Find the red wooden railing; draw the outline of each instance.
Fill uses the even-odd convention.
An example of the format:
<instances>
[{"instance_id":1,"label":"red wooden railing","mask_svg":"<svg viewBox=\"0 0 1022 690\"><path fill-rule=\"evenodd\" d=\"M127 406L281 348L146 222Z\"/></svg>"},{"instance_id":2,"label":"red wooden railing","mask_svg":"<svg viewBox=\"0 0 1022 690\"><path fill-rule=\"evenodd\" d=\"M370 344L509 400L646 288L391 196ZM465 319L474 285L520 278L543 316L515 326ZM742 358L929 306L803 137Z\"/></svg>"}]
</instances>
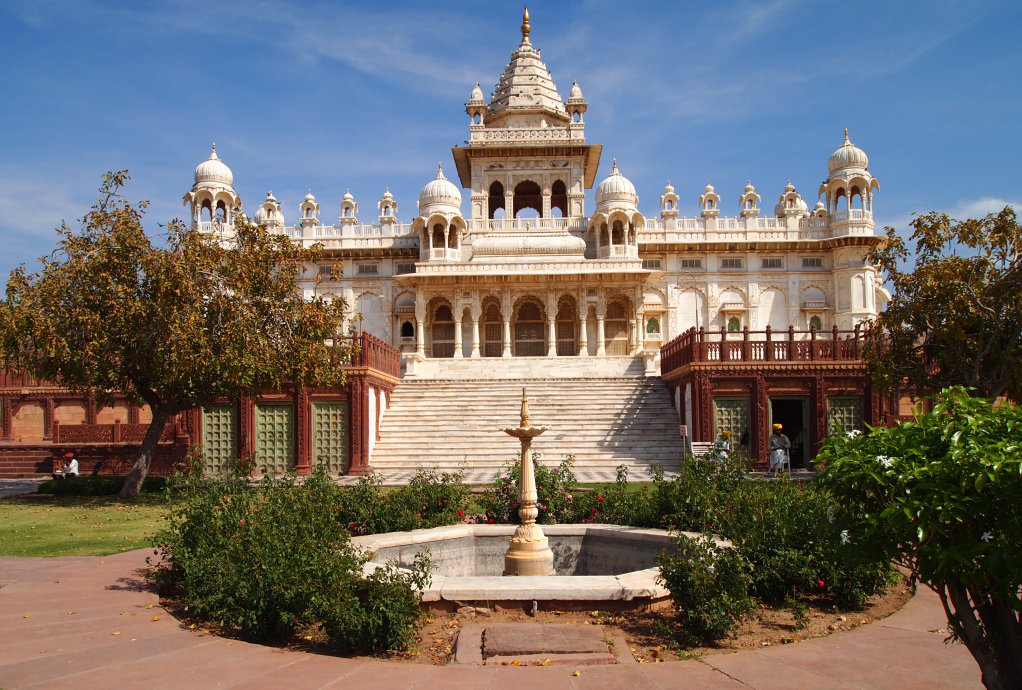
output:
<instances>
[{"instance_id":1,"label":"red wooden railing","mask_svg":"<svg viewBox=\"0 0 1022 690\"><path fill-rule=\"evenodd\" d=\"M354 338L358 346L358 350L352 357L350 365L375 369L383 373L398 377L400 373L400 351L368 332L363 332Z\"/></svg>"},{"instance_id":2,"label":"red wooden railing","mask_svg":"<svg viewBox=\"0 0 1022 690\"><path fill-rule=\"evenodd\" d=\"M838 361L849 362L860 361L867 332L856 329L852 331L833 329L829 331L796 331L792 326L786 331L774 331L768 326L764 331L749 331L747 327L740 331L707 331L703 328L692 328L665 344L661 349L661 372L665 374L694 362L717 362L721 363L787 361L803 362L814 361Z\"/></svg>"}]
</instances>

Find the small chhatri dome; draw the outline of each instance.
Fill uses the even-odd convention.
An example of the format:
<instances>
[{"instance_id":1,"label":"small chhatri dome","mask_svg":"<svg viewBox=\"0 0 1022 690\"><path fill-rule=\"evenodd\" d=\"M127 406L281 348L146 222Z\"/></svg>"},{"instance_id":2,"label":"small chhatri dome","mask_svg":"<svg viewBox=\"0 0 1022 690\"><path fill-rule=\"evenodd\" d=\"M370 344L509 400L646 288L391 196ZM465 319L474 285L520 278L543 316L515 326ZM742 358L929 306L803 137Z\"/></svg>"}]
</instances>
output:
<instances>
[{"instance_id":1,"label":"small chhatri dome","mask_svg":"<svg viewBox=\"0 0 1022 690\"><path fill-rule=\"evenodd\" d=\"M383 195L382 199L388 201L392 200L393 196L389 189L389 187L387 187L384 194Z\"/></svg>"},{"instance_id":2,"label":"small chhatri dome","mask_svg":"<svg viewBox=\"0 0 1022 690\"><path fill-rule=\"evenodd\" d=\"M828 160L828 169L830 173L843 169L852 168L865 170L868 166L868 158L865 152L851 143L848 134L848 129L845 127L843 144L832 154Z\"/></svg>"},{"instance_id":3,"label":"small chhatri dome","mask_svg":"<svg viewBox=\"0 0 1022 690\"><path fill-rule=\"evenodd\" d=\"M217 156L215 143L214 141L209 158L198 165L195 170L194 175L194 180L196 184L203 182L213 182L231 186L233 182L233 174L229 167L221 161Z\"/></svg>"},{"instance_id":4,"label":"small chhatri dome","mask_svg":"<svg viewBox=\"0 0 1022 690\"><path fill-rule=\"evenodd\" d=\"M664 189L664 193L667 194L672 194L675 192L675 188L672 185L670 180L668 180L666 185Z\"/></svg>"},{"instance_id":5,"label":"small chhatri dome","mask_svg":"<svg viewBox=\"0 0 1022 690\"><path fill-rule=\"evenodd\" d=\"M355 201L353 196L350 192L350 188L346 188L346 192L342 198L342 201L351 202Z\"/></svg>"},{"instance_id":6,"label":"small chhatri dome","mask_svg":"<svg viewBox=\"0 0 1022 690\"><path fill-rule=\"evenodd\" d=\"M574 81L569 94L569 102L580 101L584 100L582 92L579 86L576 81Z\"/></svg>"},{"instance_id":7,"label":"small chhatri dome","mask_svg":"<svg viewBox=\"0 0 1022 690\"><path fill-rule=\"evenodd\" d=\"M620 172L614 158L612 173L600 183L595 192L595 200L597 205L617 201L632 205L637 204L638 198L634 185L624 176Z\"/></svg>"},{"instance_id":8,"label":"small chhatri dome","mask_svg":"<svg viewBox=\"0 0 1022 690\"><path fill-rule=\"evenodd\" d=\"M746 194L750 193L755 192L755 188L752 184L750 179L744 189L744 191Z\"/></svg>"},{"instance_id":9,"label":"small chhatri dome","mask_svg":"<svg viewBox=\"0 0 1022 690\"><path fill-rule=\"evenodd\" d=\"M311 189L309 189L308 193L305 195L304 200L306 202L313 203L315 202L315 198L313 194L311 193Z\"/></svg>"},{"instance_id":10,"label":"small chhatri dome","mask_svg":"<svg viewBox=\"0 0 1022 690\"><path fill-rule=\"evenodd\" d=\"M714 193L715 189L712 184L708 181L707 184L704 189L704 193L707 194Z\"/></svg>"},{"instance_id":11,"label":"small chhatri dome","mask_svg":"<svg viewBox=\"0 0 1022 690\"><path fill-rule=\"evenodd\" d=\"M484 95L478 82L477 81L471 93L469 102L474 104L479 103L485 103Z\"/></svg>"},{"instance_id":12,"label":"small chhatri dome","mask_svg":"<svg viewBox=\"0 0 1022 690\"><path fill-rule=\"evenodd\" d=\"M789 179L784 189L784 192L787 193L795 192L795 188L791 181Z\"/></svg>"},{"instance_id":13,"label":"small chhatri dome","mask_svg":"<svg viewBox=\"0 0 1022 690\"><path fill-rule=\"evenodd\" d=\"M437 204L454 207L459 210L462 199L460 190L444 177L442 170L442 165L438 164L438 172L434 179L425 185L420 194L419 205L420 211L428 206Z\"/></svg>"}]
</instances>

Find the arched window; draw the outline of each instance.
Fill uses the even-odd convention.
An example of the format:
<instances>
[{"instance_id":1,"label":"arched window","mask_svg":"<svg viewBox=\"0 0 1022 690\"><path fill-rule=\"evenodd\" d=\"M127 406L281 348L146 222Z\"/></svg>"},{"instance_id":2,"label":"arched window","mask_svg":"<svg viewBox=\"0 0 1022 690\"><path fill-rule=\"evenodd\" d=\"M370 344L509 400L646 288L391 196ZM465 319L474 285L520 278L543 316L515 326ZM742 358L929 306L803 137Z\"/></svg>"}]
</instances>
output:
<instances>
[{"instance_id":1,"label":"arched window","mask_svg":"<svg viewBox=\"0 0 1022 690\"><path fill-rule=\"evenodd\" d=\"M442 303L434 312L431 333L431 356L437 358L452 358L454 354L455 325L450 307Z\"/></svg>"},{"instance_id":2,"label":"arched window","mask_svg":"<svg viewBox=\"0 0 1022 690\"><path fill-rule=\"evenodd\" d=\"M649 334L660 334L660 325L658 319L653 317L648 320L647 325L646 332Z\"/></svg>"},{"instance_id":3,"label":"arched window","mask_svg":"<svg viewBox=\"0 0 1022 690\"><path fill-rule=\"evenodd\" d=\"M816 330L822 330L822 320L817 314L811 317L809 324L811 329Z\"/></svg>"},{"instance_id":4,"label":"arched window","mask_svg":"<svg viewBox=\"0 0 1022 690\"><path fill-rule=\"evenodd\" d=\"M623 225L620 220L613 221L611 241L612 245L624 245L624 234Z\"/></svg>"},{"instance_id":5,"label":"arched window","mask_svg":"<svg viewBox=\"0 0 1022 690\"><path fill-rule=\"evenodd\" d=\"M403 339L410 339L414 338L415 334L415 329L414 325L409 321L404 321L401 326L400 333L400 337Z\"/></svg>"},{"instance_id":6,"label":"arched window","mask_svg":"<svg viewBox=\"0 0 1022 690\"><path fill-rule=\"evenodd\" d=\"M605 345L607 355L616 356L628 355L628 327L625 304L618 302L613 302L608 305L604 323Z\"/></svg>"},{"instance_id":7,"label":"arched window","mask_svg":"<svg viewBox=\"0 0 1022 690\"><path fill-rule=\"evenodd\" d=\"M519 357L536 356L544 356L546 352L546 346L544 334L544 322L542 309L539 303L530 300L522 303L518 309L514 330L514 355Z\"/></svg>"},{"instance_id":8,"label":"arched window","mask_svg":"<svg viewBox=\"0 0 1022 690\"><path fill-rule=\"evenodd\" d=\"M481 325L482 335L482 357L501 357L503 350L503 338L502 333L503 323L499 305L495 302L490 302L484 306Z\"/></svg>"},{"instance_id":9,"label":"arched window","mask_svg":"<svg viewBox=\"0 0 1022 690\"><path fill-rule=\"evenodd\" d=\"M432 248L444 248L445 245L444 240L443 227L440 223L433 226L432 243Z\"/></svg>"},{"instance_id":10,"label":"arched window","mask_svg":"<svg viewBox=\"0 0 1022 690\"><path fill-rule=\"evenodd\" d=\"M558 356L576 356L578 352L578 346L576 336L578 330L577 319L577 311L574 301L568 297L564 297L559 302L556 320L556 351Z\"/></svg>"},{"instance_id":11,"label":"arched window","mask_svg":"<svg viewBox=\"0 0 1022 690\"><path fill-rule=\"evenodd\" d=\"M737 332L741 330L741 323L738 317L733 316L728 320L727 327L728 332Z\"/></svg>"},{"instance_id":12,"label":"arched window","mask_svg":"<svg viewBox=\"0 0 1022 690\"><path fill-rule=\"evenodd\" d=\"M453 249L458 249L458 229L452 225L449 229L448 244L448 248Z\"/></svg>"}]
</instances>

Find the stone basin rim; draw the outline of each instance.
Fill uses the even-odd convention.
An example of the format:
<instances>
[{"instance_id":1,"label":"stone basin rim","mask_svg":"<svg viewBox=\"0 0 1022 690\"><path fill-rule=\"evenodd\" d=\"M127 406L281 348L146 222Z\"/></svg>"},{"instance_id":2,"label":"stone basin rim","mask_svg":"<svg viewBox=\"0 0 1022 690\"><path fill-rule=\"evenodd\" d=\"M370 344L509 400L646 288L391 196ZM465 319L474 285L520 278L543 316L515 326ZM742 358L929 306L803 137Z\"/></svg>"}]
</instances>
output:
<instances>
[{"instance_id":1,"label":"stone basin rim","mask_svg":"<svg viewBox=\"0 0 1022 690\"><path fill-rule=\"evenodd\" d=\"M431 583L421 592L424 605L483 602L557 602L561 604L575 604L607 602L629 602L639 605L660 603L670 597L669 591L658 581L659 568L654 567L613 575L515 576L447 576L433 575ZM353 543L370 552L389 547L423 545L442 540L469 537L511 537L516 527L512 524L461 524L451 526L352 537ZM541 526L548 537L566 536L583 537L625 542L634 541L672 544L677 534L697 539L701 534L692 532L670 532L665 530L606 524L555 524ZM713 541L718 548L731 548L731 541L714 537ZM364 572L368 574L381 567L381 563L371 561L364 566Z\"/></svg>"}]
</instances>

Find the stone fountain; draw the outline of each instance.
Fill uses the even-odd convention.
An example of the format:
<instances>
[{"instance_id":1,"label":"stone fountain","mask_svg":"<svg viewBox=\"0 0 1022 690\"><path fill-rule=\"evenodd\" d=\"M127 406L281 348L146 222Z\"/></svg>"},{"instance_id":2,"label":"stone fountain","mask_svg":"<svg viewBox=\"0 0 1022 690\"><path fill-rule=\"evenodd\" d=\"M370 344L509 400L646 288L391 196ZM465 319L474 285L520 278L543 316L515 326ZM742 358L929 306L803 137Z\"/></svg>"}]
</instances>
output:
<instances>
[{"instance_id":1,"label":"stone fountain","mask_svg":"<svg viewBox=\"0 0 1022 690\"><path fill-rule=\"evenodd\" d=\"M510 539L504 562L504 575L539 576L554 575L553 554L541 527L536 522L538 514L534 464L531 451L532 439L548 430L550 426L531 426L526 391L523 387L520 426L513 428L504 428L504 432L519 439L521 443L521 452L519 468L519 507L518 514L521 522Z\"/></svg>"},{"instance_id":2,"label":"stone fountain","mask_svg":"<svg viewBox=\"0 0 1022 690\"><path fill-rule=\"evenodd\" d=\"M434 568L430 582L421 592L424 607L452 611L468 603L488 606L499 604L534 610L590 610L594 608L638 609L668 605L670 593L658 579L657 553L676 548L674 536L663 530L604 524L552 524L543 529L535 523L538 516L535 472L530 443L550 427L530 425L527 394L523 389L520 426L502 431L521 440L519 499L520 525L494 524L459 524L429 529L354 537L352 542L369 552L372 559L362 567L367 575L391 562L409 568L418 556L427 554ZM730 542L714 538L717 548L731 548ZM694 538L701 535L682 533Z\"/></svg>"}]
</instances>

